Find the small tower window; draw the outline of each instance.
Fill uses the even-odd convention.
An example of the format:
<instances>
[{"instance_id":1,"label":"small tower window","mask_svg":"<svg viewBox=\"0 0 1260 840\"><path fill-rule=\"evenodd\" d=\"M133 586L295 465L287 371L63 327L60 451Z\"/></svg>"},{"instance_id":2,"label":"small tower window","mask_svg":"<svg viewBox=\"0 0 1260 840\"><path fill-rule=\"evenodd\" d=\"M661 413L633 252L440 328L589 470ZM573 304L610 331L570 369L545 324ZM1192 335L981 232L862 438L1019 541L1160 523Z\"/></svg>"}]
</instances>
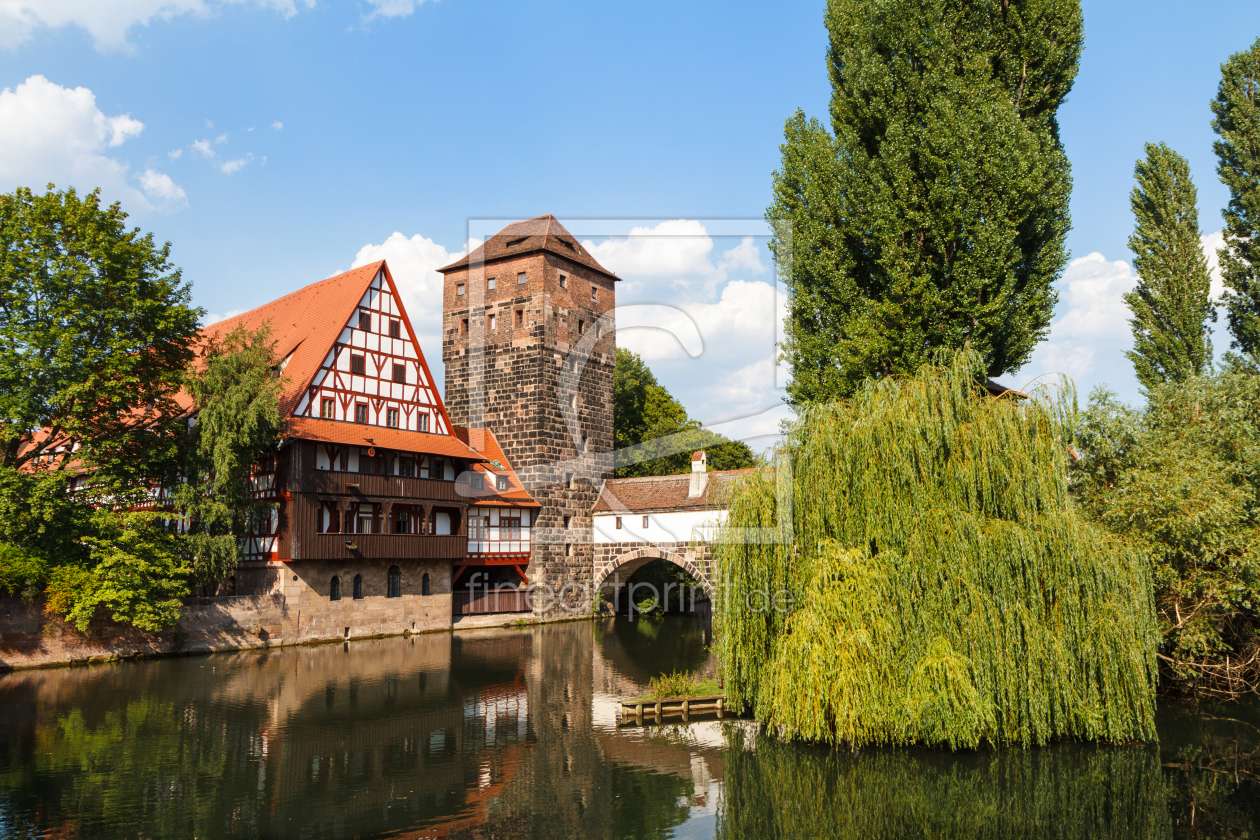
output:
<instances>
[{"instance_id":1,"label":"small tower window","mask_svg":"<svg viewBox=\"0 0 1260 840\"><path fill-rule=\"evenodd\" d=\"M386 597L391 598L396 598L401 597L401 571L399 566L395 565L388 570L387 581L387 590Z\"/></svg>"},{"instance_id":2,"label":"small tower window","mask_svg":"<svg viewBox=\"0 0 1260 840\"><path fill-rule=\"evenodd\" d=\"M488 330L493 331L496 329L496 315L492 314L488 316Z\"/></svg>"},{"instance_id":3,"label":"small tower window","mask_svg":"<svg viewBox=\"0 0 1260 840\"><path fill-rule=\"evenodd\" d=\"M367 312L359 312L358 319L358 328L362 331L371 332L371 315Z\"/></svg>"},{"instance_id":4,"label":"small tower window","mask_svg":"<svg viewBox=\"0 0 1260 840\"><path fill-rule=\"evenodd\" d=\"M563 518L563 527L566 529L570 528L572 516L566 514Z\"/></svg>"},{"instance_id":5,"label":"small tower window","mask_svg":"<svg viewBox=\"0 0 1260 840\"><path fill-rule=\"evenodd\" d=\"M401 338L401 328L400 321L396 319L391 319L389 323L389 334L391 338L397 339Z\"/></svg>"},{"instance_id":6,"label":"small tower window","mask_svg":"<svg viewBox=\"0 0 1260 840\"><path fill-rule=\"evenodd\" d=\"M332 576L330 583L330 601L336 601L341 600L340 584L340 580L339 576Z\"/></svg>"},{"instance_id":7,"label":"small tower window","mask_svg":"<svg viewBox=\"0 0 1260 840\"><path fill-rule=\"evenodd\" d=\"M320 416L325 419L334 419L335 415L335 402L333 398L324 397L321 400Z\"/></svg>"},{"instance_id":8,"label":"small tower window","mask_svg":"<svg viewBox=\"0 0 1260 840\"><path fill-rule=\"evenodd\" d=\"M351 354L350 359L350 372L354 375L365 375L365 356L355 354Z\"/></svg>"},{"instance_id":9,"label":"small tower window","mask_svg":"<svg viewBox=\"0 0 1260 840\"><path fill-rule=\"evenodd\" d=\"M355 423L364 424L368 423L368 405L365 403L356 403L355 408Z\"/></svg>"},{"instance_id":10,"label":"small tower window","mask_svg":"<svg viewBox=\"0 0 1260 840\"><path fill-rule=\"evenodd\" d=\"M517 309L514 314L515 322L515 326L519 327L523 326L523 316L524 314L522 309Z\"/></svg>"},{"instance_id":11,"label":"small tower window","mask_svg":"<svg viewBox=\"0 0 1260 840\"><path fill-rule=\"evenodd\" d=\"M392 428L398 428L399 422L399 409L389 408L386 413L386 426Z\"/></svg>"},{"instance_id":12,"label":"small tower window","mask_svg":"<svg viewBox=\"0 0 1260 840\"><path fill-rule=\"evenodd\" d=\"M364 599L362 575L356 574L353 579L353 599L359 600Z\"/></svg>"},{"instance_id":13,"label":"small tower window","mask_svg":"<svg viewBox=\"0 0 1260 840\"><path fill-rule=\"evenodd\" d=\"M430 577L428 573L425 573L422 578L421 589L421 594L426 596L431 594Z\"/></svg>"},{"instance_id":14,"label":"small tower window","mask_svg":"<svg viewBox=\"0 0 1260 840\"><path fill-rule=\"evenodd\" d=\"M468 334L469 321L468 319L462 319L460 329L460 334Z\"/></svg>"},{"instance_id":15,"label":"small tower window","mask_svg":"<svg viewBox=\"0 0 1260 840\"><path fill-rule=\"evenodd\" d=\"M562 274L559 277L559 285L561 289L567 289L567 276Z\"/></svg>"},{"instance_id":16,"label":"small tower window","mask_svg":"<svg viewBox=\"0 0 1260 840\"><path fill-rule=\"evenodd\" d=\"M517 281L518 285L524 285L527 281L527 276L525 272L521 272L517 274Z\"/></svg>"},{"instance_id":17,"label":"small tower window","mask_svg":"<svg viewBox=\"0 0 1260 840\"><path fill-rule=\"evenodd\" d=\"M615 529L619 530L623 528L622 517L617 516L619 517L615 517Z\"/></svg>"},{"instance_id":18,"label":"small tower window","mask_svg":"<svg viewBox=\"0 0 1260 840\"><path fill-rule=\"evenodd\" d=\"M578 320L578 334L583 335L585 331L585 324L584 320Z\"/></svg>"},{"instance_id":19,"label":"small tower window","mask_svg":"<svg viewBox=\"0 0 1260 840\"><path fill-rule=\"evenodd\" d=\"M394 383L406 384L406 368L404 364L397 363L393 363L392 368L392 379Z\"/></svg>"},{"instance_id":20,"label":"small tower window","mask_svg":"<svg viewBox=\"0 0 1260 840\"><path fill-rule=\"evenodd\" d=\"M591 288L591 300L593 301L597 300L597 287L593 286Z\"/></svg>"},{"instance_id":21,"label":"small tower window","mask_svg":"<svg viewBox=\"0 0 1260 840\"><path fill-rule=\"evenodd\" d=\"M494 290L496 287L496 278L492 277L487 279L487 290Z\"/></svg>"},{"instance_id":22,"label":"small tower window","mask_svg":"<svg viewBox=\"0 0 1260 840\"><path fill-rule=\"evenodd\" d=\"M456 285L456 292L457 296L465 296L465 284L461 283Z\"/></svg>"},{"instance_id":23,"label":"small tower window","mask_svg":"<svg viewBox=\"0 0 1260 840\"><path fill-rule=\"evenodd\" d=\"M642 518L642 528L649 528L649 516L645 515Z\"/></svg>"}]
</instances>

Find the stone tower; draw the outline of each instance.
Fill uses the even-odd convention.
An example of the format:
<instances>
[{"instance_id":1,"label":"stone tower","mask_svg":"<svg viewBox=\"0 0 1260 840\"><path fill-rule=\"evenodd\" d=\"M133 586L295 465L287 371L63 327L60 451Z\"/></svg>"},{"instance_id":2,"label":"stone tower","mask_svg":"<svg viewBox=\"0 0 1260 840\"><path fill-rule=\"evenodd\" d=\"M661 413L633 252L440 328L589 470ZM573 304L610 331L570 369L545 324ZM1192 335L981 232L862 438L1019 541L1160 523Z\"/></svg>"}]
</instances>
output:
<instances>
[{"instance_id":1,"label":"stone tower","mask_svg":"<svg viewBox=\"0 0 1260 840\"><path fill-rule=\"evenodd\" d=\"M565 604L573 609L587 596L593 575L592 514L604 478L613 470L613 375L615 360L615 275L604 269L552 215L511 223L471 254L439 270L444 276L443 357L445 364L445 405L454 425L491 430L532 496L542 505L533 530L529 582L547 583L558 593L570 582L581 586L566 590Z\"/></svg>"}]
</instances>

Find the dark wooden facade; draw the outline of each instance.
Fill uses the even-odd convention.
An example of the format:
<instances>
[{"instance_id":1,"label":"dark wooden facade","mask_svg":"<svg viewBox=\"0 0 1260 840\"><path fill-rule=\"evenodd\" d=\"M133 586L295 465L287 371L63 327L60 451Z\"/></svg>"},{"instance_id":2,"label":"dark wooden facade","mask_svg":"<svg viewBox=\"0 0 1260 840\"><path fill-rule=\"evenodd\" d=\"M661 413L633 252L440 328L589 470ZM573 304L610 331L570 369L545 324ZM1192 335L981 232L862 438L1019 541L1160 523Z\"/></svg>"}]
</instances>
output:
<instances>
[{"instance_id":1,"label":"dark wooden facade","mask_svg":"<svg viewBox=\"0 0 1260 840\"><path fill-rule=\"evenodd\" d=\"M315 469L315 442L298 439L282 450L277 483L281 500L277 551L279 561L355 559L440 560L461 561L467 556L467 512L469 504L454 481ZM322 533L319 520L325 503L345 508L352 504L381 506L386 524L381 533ZM394 505L420 506L425 510L425 519L434 509L449 513L453 521L451 535L387 533Z\"/></svg>"}]
</instances>

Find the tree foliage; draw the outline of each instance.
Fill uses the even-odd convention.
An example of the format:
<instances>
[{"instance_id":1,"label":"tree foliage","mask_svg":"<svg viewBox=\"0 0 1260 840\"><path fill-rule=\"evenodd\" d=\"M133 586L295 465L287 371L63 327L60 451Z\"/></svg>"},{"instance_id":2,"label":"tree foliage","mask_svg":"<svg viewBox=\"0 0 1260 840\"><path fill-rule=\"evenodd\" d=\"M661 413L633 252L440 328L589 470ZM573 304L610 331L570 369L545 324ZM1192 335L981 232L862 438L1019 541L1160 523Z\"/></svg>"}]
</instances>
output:
<instances>
[{"instance_id":1,"label":"tree foliage","mask_svg":"<svg viewBox=\"0 0 1260 840\"><path fill-rule=\"evenodd\" d=\"M1096 390L1082 419L1080 441L1083 458L1076 470L1075 490L1085 510L1150 560L1161 639L1160 659L1165 687L1170 691L1230 697L1260 688L1260 377L1243 373L1224 373L1156 387L1149 395L1147 407L1139 412L1118 403L1113 394Z\"/></svg>"},{"instance_id":2,"label":"tree foliage","mask_svg":"<svg viewBox=\"0 0 1260 840\"><path fill-rule=\"evenodd\" d=\"M1211 365L1212 349L1206 321L1216 321L1215 308L1209 297L1211 279L1205 255L1202 250L1195 189L1187 160L1163 143L1157 145L1148 143L1145 147L1146 156L1135 165L1136 184L1129 199L1137 223L1128 244L1135 255L1134 267L1140 279L1137 287L1123 296L1134 316L1129 322L1134 334L1134 349L1125 353L1133 364L1139 383L1148 390L1168 381L1181 381L1205 373Z\"/></svg>"},{"instance_id":3,"label":"tree foliage","mask_svg":"<svg viewBox=\"0 0 1260 840\"><path fill-rule=\"evenodd\" d=\"M1056 113L1073 85L1083 44L1080 0L984 0L970 4L943 0L829 0L826 15L831 86L830 129L799 111L787 121L781 164L773 179L774 199L766 214L774 235L771 248L790 295L784 354L794 371L788 394L796 404L851 395L866 378L913 373L939 348L969 347L980 353L990 377L1020 368L1047 332L1057 297L1052 286L1066 262L1065 238L1069 228L1070 165L1060 142Z\"/></svg>"},{"instance_id":4,"label":"tree foliage","mask_svg":"<svg viewBox=\"0 0 1260 840\"><path fill-rule=\"evenodd\" d=\"M51 185L44 196L25 188L0 196L0 467L20 467L50 448L78 449L77 460L91 465L102 479L113 476L125 481L171 455L180 408L174 398L192 354L200 310L191 306L189 288L169 261L169 244L157 247L151 235L125 229L126 215L117 204L101 208L98 190L80 198L73 189L58 193Z\"/></svg>"},{"instance_id":5,"label":"tree foliage","mask_svg":"<svg viewBox=\"0 0 1260 840\"><path fill-rule=\"evenodd\" d=\"M1260 354L1260 38L1250 48L1234 55L1221 67L1222 77L1212 107L1214 116L1212 127L1219 137L1214 146L1218 161L1217 173L1230 192L1230 200L1224 212L1224 247L1219 251L1221 272L1226 290L1224 300L1233 347L1251 358Z\"/></svg>"},{"instance_id":6,"label":"tree foliage","mask_svg":"<svg viewBox=\"0 0 1260 840\"><path fill-rule=\"evenodd\" d=\"M629 350L617 348L613 395L615 446L619 453L617 462L623 465L614 473L618 477L679 474L691 472L691 454L700 449L706 450L709 467L714 470L734 470L753 466L755 458L748 445L703 429L700 423L689 418L686 409L656 379L641 357Z\"/></svg>"},{"instance_id":7,"label":"tree foliage","mask_svg":"<svg viewBox=\"0 0 1260 840\"><path fill-rule=\"evenodd\" d=\"M727 525L718 535L717 649L732 704L751 704L758 719L785 736L850 745L926 743L968 748L981 743L1042 744L1060 736L1116 743L1154 739L1155 623L1148 566L1142 557L1081 516L1067 496L1071 398L1022 402L987 397L975 380L985 364L978 352L961 352L945 367L924 366L915 377L874 380L847 401L803 407L780 450L776 470L754 472L733 493Z\"/></svg>"},{"instance_id":8,"label":"tree foliage","mask_svg":"<svg viewBox=\"0 0 1260 840\"><path fill-rule=\"evenodd\" d=\"M223 338L208 341L186 380L186 388L193 401L196 421L189 429L183 471L184 481L175 487L175 506L192 522L187 538L197 580L202 583L222 581L238 558L239 542L272 518L275 506L255 499L251 472L260 461L272 458L284 427L278 406L283 383L276 373L276 359L268 325L251 332L240 325Z\"/></svg>"}]
</instances>

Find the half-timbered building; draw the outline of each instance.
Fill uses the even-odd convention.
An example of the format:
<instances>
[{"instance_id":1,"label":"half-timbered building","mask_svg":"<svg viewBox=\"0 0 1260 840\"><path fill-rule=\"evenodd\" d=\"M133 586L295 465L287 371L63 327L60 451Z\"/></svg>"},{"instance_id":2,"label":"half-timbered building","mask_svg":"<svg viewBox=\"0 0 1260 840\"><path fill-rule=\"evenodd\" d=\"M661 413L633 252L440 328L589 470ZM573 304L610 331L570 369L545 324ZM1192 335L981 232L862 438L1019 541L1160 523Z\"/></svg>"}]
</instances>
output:
<instances>
[{"instance_id":1,"label":"half-timbered building","mask_svg":"<svg viewBox=\"0 0 1260 840\"><path fill-rule=\"evenodd\" d=\"M529 534L537 504L526 492L491 433L452 425L385 261L380 261L330 278L205 329L212 336L223 336L240 326L252 330L269 325L284 383L280 406L287 428L276 452L262 459L250 482L256 496L275 503L271 525L247 541L234 585L239 594L272 593L281 595L293 626L284 633L302 638L348 637L450 627L453 578L480 570L501 587L514 588L528 580Z\"/></svg>"}]
</instances>

